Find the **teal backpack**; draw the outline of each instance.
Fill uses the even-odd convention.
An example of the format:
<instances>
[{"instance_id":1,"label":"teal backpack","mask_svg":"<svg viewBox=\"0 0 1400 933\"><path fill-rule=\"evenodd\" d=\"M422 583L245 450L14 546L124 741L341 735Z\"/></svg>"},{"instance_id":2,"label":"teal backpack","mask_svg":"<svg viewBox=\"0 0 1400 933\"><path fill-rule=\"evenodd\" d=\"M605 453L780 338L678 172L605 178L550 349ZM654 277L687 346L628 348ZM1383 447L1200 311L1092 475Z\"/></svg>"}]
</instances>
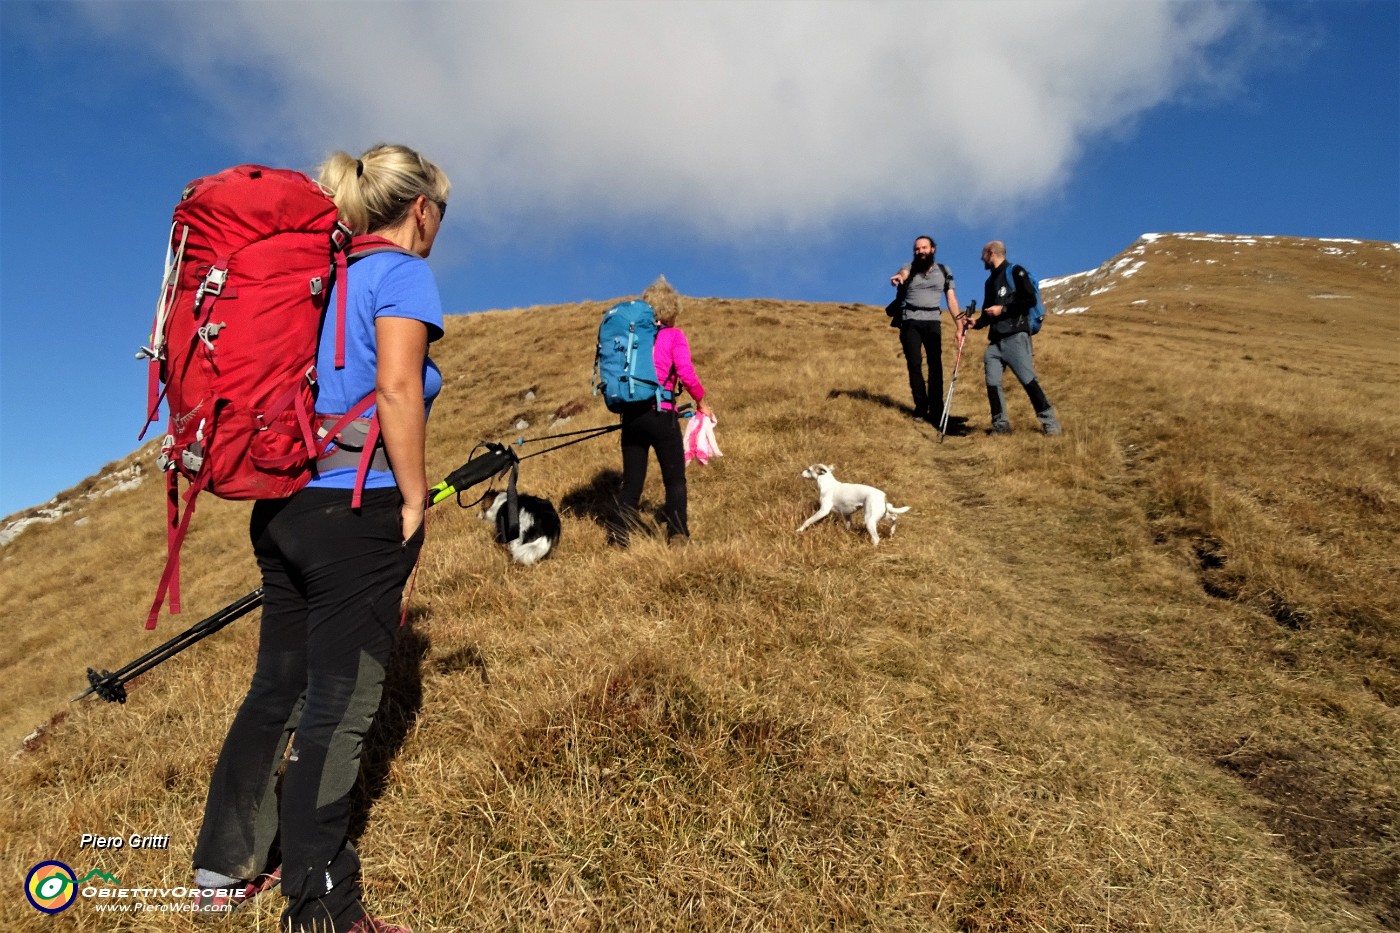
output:
<instances>
[{"instance_id":1,"label":"teal backpack","mask_svg":"<svg viewBox=\"0 0 1400 933\"><path fill-rule=\"evenodd\" d=\"M618 412L625 405L636 402L650 402L656 405L673 398L674 394L657 383L653 352L659 328L652 307L639 299L616 304L605 312L599 327L593 379L593 395L602 394L609 411Z\"/></svg>"}]
</instances>

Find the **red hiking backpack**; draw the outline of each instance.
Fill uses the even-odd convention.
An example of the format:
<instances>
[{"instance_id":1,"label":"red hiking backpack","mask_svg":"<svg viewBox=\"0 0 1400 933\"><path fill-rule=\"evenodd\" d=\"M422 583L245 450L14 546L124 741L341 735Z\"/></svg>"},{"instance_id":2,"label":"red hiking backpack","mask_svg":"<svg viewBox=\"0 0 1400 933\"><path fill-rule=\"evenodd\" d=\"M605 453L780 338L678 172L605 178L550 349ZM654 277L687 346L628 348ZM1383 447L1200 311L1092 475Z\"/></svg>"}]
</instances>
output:
<instances>
[{"instance_id":1,"label":"red hiking backpack","mask_svg":"<svg viewBox=\"0 0 1400 933\"><path fill-rule=\"evenodd\" d=\"M179 553L201 490L232 500L282 498L300 490L313 476L312 466L341 430L373 404L373 393L327 429L315 412L316 363L320 329L333 282L346 270L353 241L331 198L313 179L294 171L245 164L190 182L174 211L170 245L150 344L137 354L150 360L147 429L156 419L161 398L167 402L169 425L157 464L167 478L167 563L145 627L152 629L168 594L171 614L179 612ZM344 366L344 287L337 302L336 367ZM362 479L378 438L377 418L370 423L360 463ZM355 238L355 248L399 249L381 238ZM189 487L181 496L178 482L183 475Z\"/></svg>"}]
</instances>

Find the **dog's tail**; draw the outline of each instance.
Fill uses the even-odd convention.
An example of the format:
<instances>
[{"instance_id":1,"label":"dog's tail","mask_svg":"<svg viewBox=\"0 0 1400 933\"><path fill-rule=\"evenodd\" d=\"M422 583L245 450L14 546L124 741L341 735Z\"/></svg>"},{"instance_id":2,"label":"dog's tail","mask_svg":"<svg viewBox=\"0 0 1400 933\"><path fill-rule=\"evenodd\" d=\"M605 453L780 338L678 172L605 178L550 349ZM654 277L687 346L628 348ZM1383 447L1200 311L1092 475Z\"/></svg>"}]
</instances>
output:
<instances>
[{"instance_id":1,"label":"dog's tail","mask_svg":"<svg viewBox=\"0 0 1400 933\"><path fill-rule=\"evenodd\" d=\"M514 560L521 565L530 566L542 560L548 556L553 547L554 542L546 536L528 541L513 540L509 545L509 550Z\"/></svg>"},{"instance_id":2,"label":"dog's tail","mask_svg":"<svg viewBox=\"0 0 1400 933\"><path fill-rule=\"evenodd\" d=\"M898 508L888 505L886 506L886 515L896 515L905 513L909 511L911 507L902 507Z\"/></svg>"}]
</instances>

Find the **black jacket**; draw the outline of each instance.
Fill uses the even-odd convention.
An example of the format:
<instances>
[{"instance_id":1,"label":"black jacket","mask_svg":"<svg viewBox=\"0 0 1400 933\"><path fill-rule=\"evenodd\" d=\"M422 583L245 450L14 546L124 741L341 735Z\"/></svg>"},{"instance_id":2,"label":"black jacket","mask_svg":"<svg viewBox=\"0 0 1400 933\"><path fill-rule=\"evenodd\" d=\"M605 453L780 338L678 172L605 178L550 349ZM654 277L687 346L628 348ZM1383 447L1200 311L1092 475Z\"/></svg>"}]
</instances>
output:
<instances>
[{"instance_id":1,"label":"black jacket","mask_svg":"<svg viewBox=\"0 0 1400 933\"><path fill-rule=\"evenodd\" d=\"M977 327L990 326L989 341L994 342L1016 333L1029 333L1029 312L1035 306L1034 289L1029 280L1029 275L1023 267L1005 261L989 273L984 289L983 308L1003 304L1006 309L999 317L990 317L984 313L977 323Z\"/></svg>"}]
</instances>

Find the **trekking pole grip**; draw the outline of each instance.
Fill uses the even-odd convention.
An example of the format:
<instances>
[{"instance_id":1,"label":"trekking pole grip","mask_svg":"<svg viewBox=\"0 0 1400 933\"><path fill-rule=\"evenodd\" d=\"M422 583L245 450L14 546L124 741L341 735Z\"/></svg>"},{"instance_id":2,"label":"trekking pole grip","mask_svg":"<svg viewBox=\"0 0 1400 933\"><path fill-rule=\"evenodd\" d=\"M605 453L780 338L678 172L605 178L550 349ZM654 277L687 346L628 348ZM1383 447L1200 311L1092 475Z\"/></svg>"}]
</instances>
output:
<instances>
[{"instance_id":1,"label":"trekking pole grip","mask_svg":"<svg viewBox=\"0 0 1400 933\"><path fill-rule=\"evenodd\" d=\"M501 444L489 442L485 445L485 452L470 459L441 482L429 490L429 505L436 504L461 492L481 482L491 479L518 463L518 458L513 451Z\"/></svg>"}]
</instances>

